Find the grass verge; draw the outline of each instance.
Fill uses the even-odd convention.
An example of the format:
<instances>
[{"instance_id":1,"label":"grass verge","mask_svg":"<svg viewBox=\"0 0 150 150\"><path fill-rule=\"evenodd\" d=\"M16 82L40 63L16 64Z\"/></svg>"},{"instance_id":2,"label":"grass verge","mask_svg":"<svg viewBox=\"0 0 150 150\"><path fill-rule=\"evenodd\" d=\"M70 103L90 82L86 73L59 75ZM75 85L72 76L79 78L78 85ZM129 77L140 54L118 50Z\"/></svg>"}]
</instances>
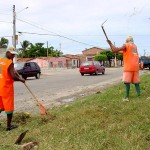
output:
<instances>
[{"instance_id":1,"label":"grass verge","mask_svg":"<svg viewBox=\"0 0 150 150\"><path fill-rule=\"evenodd\" d=\"M134 86L131 86L130 95L130 102L123 102L122 98L124 95L124 85L121 83L108 88L105 91L85 97L80 98L66 106L63 106L51 109L48 116L42 119L38 116L32 116L22 113L14 114L14 122L20 126L16 129L9 132L4 131L4 127L6 123L5 119L1 120L2 124L0 127L0 150L15 150L19 148L19 146L13 145L19 134L26 130L30 130L29 131L23 140L21 144L33 141L39 142L39 150L149 150L150 146L150 97L150 78L150 74L144 74L141 78L141 96L137 98Z\"/></svg>"}]
</instances>

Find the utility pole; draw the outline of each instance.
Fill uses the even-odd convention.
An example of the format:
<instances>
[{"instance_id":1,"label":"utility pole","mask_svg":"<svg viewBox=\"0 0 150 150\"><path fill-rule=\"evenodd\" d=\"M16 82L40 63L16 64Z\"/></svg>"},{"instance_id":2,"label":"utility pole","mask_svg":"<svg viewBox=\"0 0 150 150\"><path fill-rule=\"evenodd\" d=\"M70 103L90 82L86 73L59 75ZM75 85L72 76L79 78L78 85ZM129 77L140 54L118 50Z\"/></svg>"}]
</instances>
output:
<instances>
[{"instance_id":1,"label":"utility pole","mask_svg":"<svg viewBox=\"0 0 150 150\"><path fill-rule=\"evenodd\" d=\"M13 5L13 43L12 41L15 51L16 49L16 18L15 5Z\"/></svg>"},{"instance_id":2,"label":"utility pole","mask_svg":"<svg viewBox=\"0 0 150 150\"><path fill-rule=\"evenodd\" d=\"M61 43L59 44L60 48L60 52L61 50Z\"/></svg>"},{"instance_id":3,"label":"utility pole","mask_svg":"<svg viewBox=\"0 0 150 150\"><path fill-rule=\"evenodd\" d=\"M13 36L12 41L14 49L16 50L16 18L15 5L13 5ZM14 62L15 64L17 61L17 55L15 55Z\"/></svg>"},{"instance_id":4,"label":"utility pole","mask_svg":"<svg viewBox=\"0 0 150 150\"><path fill-rule=\"evenodd\" d=\"M116 56L116 52L115 54L115 67L117 67L117 63ZM115 46L115 41L114 44Z\"/></svg>"},{"instance_id":5,"label":"utility pole","mask_svg":"<svg viewBox=\"0 0 150 150\"><path fill-rule=\"evenodd\" d=\"M144 56L146 56L146 50L144 48Z\"/></svg>"},{"instance_id":6,"label":"utility pole","mask_svg":"<svg viewBox=\"0 0 150 150\"><path fill-rule=\"evenodd\" d=\"M47 42L47 58L48 56L48 40Z\"/></svg>"}]
</instances>

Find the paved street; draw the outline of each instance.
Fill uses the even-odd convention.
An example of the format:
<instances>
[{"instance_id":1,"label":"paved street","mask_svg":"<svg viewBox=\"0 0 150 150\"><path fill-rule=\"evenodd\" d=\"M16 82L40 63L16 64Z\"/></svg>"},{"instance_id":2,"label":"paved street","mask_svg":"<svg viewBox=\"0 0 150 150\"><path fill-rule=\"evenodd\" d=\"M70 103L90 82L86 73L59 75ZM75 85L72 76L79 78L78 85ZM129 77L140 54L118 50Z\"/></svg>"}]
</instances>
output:
<instances>
[{"instance_id":1,"label":"paved street","mask_svg":"<svg viewBox=\"0 0 150 150\"><path fill-rule=\"evenodd\" d=\"M50 108L61 105L61 104L65 104L71 101L75 100L76 97L83 96L100 91L108 86L116 83L121 82L122 74L122 68L106 68L106 73L105 75L99 74L98 76L94 75L90 76L90 75L81 76L79 72L79 69L46 69L42 70L41 79L29 78L26 81L26 83L37 98L46 108ZM15 112L27 111L28 112L32 113L36 113L40 110L36 102L25 86L25 85L19 82L15 82ZM140 71L140 73L144 73L146 71ZM147 72L150 72L148 69ZM2 113L3 117L4 113Z\"/></svg>"},{"instance_id":2,"label":"paved street","mask_svg":"<svg viewBox=\"0 0 150 150\"><path fill-rule=\"evenodd\" d=\"M90 76L90 75L81 76L79 72L79 69L46 69L42 70L42 74L40 79L30 78L26 79L26 83L30 88L31 90L42 104L47 108L49 108L60 105L72 100L76 97L86 95L99 90L107 85L112 84L117 81L121 81L122 72L122 68L106 68L106 73L105 75L99 74L98 76L94 75ZM27 111L32 112L37 110L37 105L33 98L26 88L23 84L19 82L15 82L15 105L16 111Z\"/></svg>"}]
</instances>

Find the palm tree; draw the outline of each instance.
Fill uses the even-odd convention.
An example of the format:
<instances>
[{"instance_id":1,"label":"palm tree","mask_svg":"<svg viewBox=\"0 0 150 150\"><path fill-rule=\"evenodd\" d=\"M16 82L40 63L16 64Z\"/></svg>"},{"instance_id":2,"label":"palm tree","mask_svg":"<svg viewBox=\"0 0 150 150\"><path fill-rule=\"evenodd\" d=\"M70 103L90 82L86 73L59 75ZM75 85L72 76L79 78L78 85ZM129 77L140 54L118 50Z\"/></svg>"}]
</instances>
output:
<instances>
[{"instance_id":1,"label":"palm tree","mask_svg":"<svg viewBox=\"0 0 150 150\"><path fill-rule=\"evenodd\" d=\"M21 43L21 47L23 48L18 49L22 51L22 57L27 57L27 54L28 48L30 44L30 42L26 40L22 42Z\"/></svg>"},{"instance_id":2,"label":"palm tree","mask_svg":"<svg viewBox=\"0 0 150 150\"><path fill-rule=\"evenodd\" d=\"M0 39L0 48L7 48L9 42L8 39L7 39L3 37Z\"/></svg>"}]
</instances>

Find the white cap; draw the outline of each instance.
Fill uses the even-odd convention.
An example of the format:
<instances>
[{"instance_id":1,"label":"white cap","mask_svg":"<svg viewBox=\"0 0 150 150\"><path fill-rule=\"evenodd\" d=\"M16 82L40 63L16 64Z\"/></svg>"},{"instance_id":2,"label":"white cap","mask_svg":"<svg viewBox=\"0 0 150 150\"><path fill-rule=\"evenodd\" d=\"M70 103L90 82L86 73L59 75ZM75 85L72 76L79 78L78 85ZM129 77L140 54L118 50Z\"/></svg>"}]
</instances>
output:
<instances>
[{"instance_id":1,"label":"white cap","mask_svg":"<svg viewBox=\"0 0 150 150\"><path fill-rule=\"evenodd\" d=\"M19 54L15 51L13 46L9 46L11 47L8 47L6 52L11 52L9 53L17 55Z\"/></svg>"}]
</instances>

